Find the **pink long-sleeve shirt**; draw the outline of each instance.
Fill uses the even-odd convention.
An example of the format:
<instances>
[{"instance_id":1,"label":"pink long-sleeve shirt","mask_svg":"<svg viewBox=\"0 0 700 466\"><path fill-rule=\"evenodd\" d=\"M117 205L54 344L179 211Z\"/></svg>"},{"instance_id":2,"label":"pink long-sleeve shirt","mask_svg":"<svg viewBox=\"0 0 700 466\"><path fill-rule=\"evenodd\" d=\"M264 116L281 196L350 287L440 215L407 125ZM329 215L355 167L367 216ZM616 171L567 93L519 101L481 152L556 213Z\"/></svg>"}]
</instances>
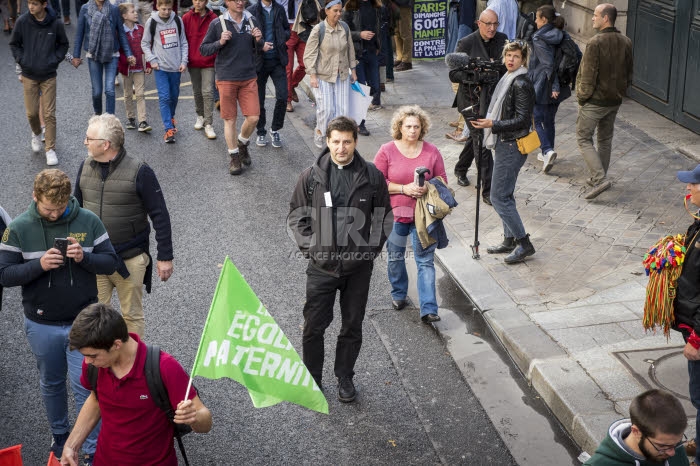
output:
<instances>
[{"instance_id":1,"label":"pink long-sleeve shirt","mask_svg":"<svg viewBox=\"0 0 700 466\"><path fill-rule=\"evenodd\" d=\"M391 141L381 146L374 160L374 164L383 174L387 181L404 185L413 183L415 169L422 166L429 169L430 173L425 176L426 181L440 175L447 184L447 178L443 159L438 149L435 145L424 141L420 154L415 158L407 158L400 152L395 143ZM413 223L415 207L417 200L407 195L398 193L390 195L390 200L394 215L395 221L402 223Z\"/></svg>"}]
</instances>

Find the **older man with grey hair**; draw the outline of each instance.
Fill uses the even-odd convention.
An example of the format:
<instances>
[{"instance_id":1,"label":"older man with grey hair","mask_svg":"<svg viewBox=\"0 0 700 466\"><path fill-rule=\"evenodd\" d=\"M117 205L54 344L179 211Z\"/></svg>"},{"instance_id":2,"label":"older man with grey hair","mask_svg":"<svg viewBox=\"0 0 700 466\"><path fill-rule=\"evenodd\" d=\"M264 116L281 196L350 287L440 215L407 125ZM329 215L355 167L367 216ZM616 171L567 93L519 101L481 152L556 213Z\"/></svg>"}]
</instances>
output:
<instances>
[{"instance_id":1,"label":"older man with grey hair","mask_svg":"<svg viewBox=\"0 0 700 466\"><path fill-rule=\"evenodd\" d=\"M142 302L144 284L149 294L151 289L152 263L149 244L150 230L149 217L154 229L157 245L157 273L162 281L167 281L173 272L173 254L170 218L162 191L154 172L146 163L127 155L124 145L124 130L119 120L113 114L103 114L90 118L84 142L89 155L79 168L74 194L80 205L98 215L104 224L115 249L121 260L117 271L111 275L98 275L97 280L99 301L109 305L115 287L129 332L144 336L145 324Z\"/></svg>"}]
</instances>

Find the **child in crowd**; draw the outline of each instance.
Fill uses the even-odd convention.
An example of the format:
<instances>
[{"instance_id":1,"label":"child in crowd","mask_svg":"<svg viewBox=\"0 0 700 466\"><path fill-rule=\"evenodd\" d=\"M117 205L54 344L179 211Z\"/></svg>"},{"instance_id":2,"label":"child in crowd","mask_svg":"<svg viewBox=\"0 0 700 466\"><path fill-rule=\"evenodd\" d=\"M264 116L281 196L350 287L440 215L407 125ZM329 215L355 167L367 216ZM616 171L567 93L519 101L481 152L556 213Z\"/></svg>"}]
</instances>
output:
<instances>
[{"instance_id":1,"label":"child in crowd","mask_svg":"<svg viewBox=\"0 0 700 466\"><path fill-rule=\"evenodd\" d=\"M206 137L210 139L215 139L216 135L212 127L214 100L213 92L215 55L205 57L201 55L199 48L212 21L217 18L217 14L207 8L207 0L193 0L193 8L183 15L182 19L188 43L189 51L188 61L197 117L194 126L195 131L204 129Z\"/></svg>"},{"instance_id":2,"label":"child in crowd","mask_svg":"<svg viewBox=\"0 0 700 466\"><path fill-rule=\"evenodd\" d=\"M154 72L159 101L160 112L165 130L164 140L167 144L175 142L176 125L175 114L179 97L179 93L181 73L185 71L188 63L188 45L181 19L173 11L173 0L157 0L157 11L153 11L145 26L141 46L146 58Z\"/></svg>"},{"instance_id":3,"label":"child in crowd","mask_svg":"<svg viewBox=\"0 0 700 466\"><path fill-rule=\"evenodd\" d=\"M121 3L119 8L128 42L136 60L136 64L131 66L127 62L125 54L120 50L118 70L122 77L124 98L127 120L126 129L136 129L136 114L133 101L134 93L136 98L136 108L138 115L138 132L150 132L153 128L147 123L146 110L146 104L144 95L145 83L145 74L151 74L150 63L144 68L144 56L141 45L145 27L137 23L138 17L134 4L130 3Z\"/></svg>"}]
</instances>

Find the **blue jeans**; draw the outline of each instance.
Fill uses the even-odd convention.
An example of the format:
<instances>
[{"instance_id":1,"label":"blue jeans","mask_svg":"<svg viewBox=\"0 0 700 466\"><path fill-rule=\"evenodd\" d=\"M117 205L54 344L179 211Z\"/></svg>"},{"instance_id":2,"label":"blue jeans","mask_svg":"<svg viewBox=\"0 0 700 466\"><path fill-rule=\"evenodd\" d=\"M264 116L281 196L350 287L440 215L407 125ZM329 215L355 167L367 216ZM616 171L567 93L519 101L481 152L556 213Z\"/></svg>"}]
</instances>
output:
<instances>
[{"instance_id":1,"label":"blue jeans","mask_svg":"<svg viewBox=\"0 0 700 466\"><path fill-rule=\"evenodd\" d=\"M80 380L82 369L83 355L77 350L70 351L69 346L69 333L72 326L66 325L50 325L40 324L25 318L25 333L33 354L36 359L40 375L40 387L52 433L57 434L62 434L70 432L70 424L68 418L68 404L66 388L66 375L68 374L75 401L76 409L79 412L90 393L81 385ZM83 444L83 452L94 455L100 426L99 423Z\"/></svg>"},{"instance_id":2,"label":"blue jeans","mask_svg":"<svg viewBox=\"0 0 700 466\"><path fill-rule=\"evenodd\" d=\"M159 107L164 127L166 131L174 128L172 121L175 117L176 109L179 97L181 72L168 72L154 69L155 81L159 99Z\"/></svg>"},{"instance_id":3,"label":"blue jeans","mask_svg":"<svg viewBox=\"0 0 700 466\"><path fill-rule=\"evenodd\" d=\"M543 154L554 149L555 135L555 118L559 104L555 103L556 104L535 104L534 109L534 116L535 128L541 143L541 149Z\"/></svg>"},{"instance_id":4,"label":"blue jeans","mask_svg":"<svg viewBox=\"0 0 700 466\"><path fill-rule=\"evenodd\" d=\"M93 109L95 114L101 114L103 109L102 104L103 80L104 80L104 92L106 100L106 113L115 114L115 79L117 71L118 57L113 57L111 61L106 63L100 63L88 57L88 64L92 90Z\"/></svg>"},{"instance_id":5,"label":"blue jeans","mask_svg":"<svg viewBox=\"0 0 700 466\"><path fill-rule=\"evenodd\" d=\"M514 192L519 172L527 157L519 152L516 141L502 142L499 137L496 144L490 195L490 199L503 224L504 236L520 239L526 236L525 229L516 207Z\"/></svg>"},{"instance_id":6,"label":"blue jeans","mask_svg":"<svg viewBox=\"0 0 700 466\"><path fill-rule=\"evenodd\" d=\"M271 78L275 89L275 103L272 121L270 128L273 132L282 129L286 112L286 108L288 93L286 70L280 63L278 59L273 60L264 60L262 69L258 74L257 83L260 107L260 115L256 127L258 135L265 135L266 118L265 103L266 86L268 78Z\"/></svg>"},{"instance_id":7,"label":"blue jeans","mask_svg":"<svg viewBox=\"0 0 700 466\"><path fill-rule=\"evenodd\" d=\"M700 361L692 361L688 360L689 386L689 392L691 401L693 405L698 411L698 415L696 418L696 445L700 440ZM700 465L700 447L696 452L695 463Z\"/></svg>"},{"instance_id":8,"label":"blue jeans","mask_svg":"<svg viewBox=\"0 0 700 466\"><path fill-rule=\"evenodd\" d=\"M415 224L394 222L393 229L386 244L388 255L388 277L392 287L391 295L393 300L402 300L406 299L408 288L408 276L405 264L405 254L408 235L411 236L413 251L418 272L417 277L417 284L420 307L420 317L430 314L438 314L438 307L436 299L435 282L434 253L438 243L436 243L423 250L417 235Z\"/></svg>"},{"instance_id":9,"label":"blue jeans","mask_svg":"<svg viewBox=\"0 0 700 466\"><path fill-rule=\"evenodd\" d=\"M377 105L381 104L379 80L379 74L378 55L373 51L364 50L362 54L358 59L356 70L358 81L369 86L373 97L372 104Z\"/></svg>"},{"instance_id":10,"label":"blue jeans","mask_svg":"<svg viewBox=\"0 0 700 466\"><path fill-rule=\"evenodd\" d=\"M458 40L472 33L473 31L471 27L465 24L460 24L458 28Z\"/></svg>"}]
</instances>

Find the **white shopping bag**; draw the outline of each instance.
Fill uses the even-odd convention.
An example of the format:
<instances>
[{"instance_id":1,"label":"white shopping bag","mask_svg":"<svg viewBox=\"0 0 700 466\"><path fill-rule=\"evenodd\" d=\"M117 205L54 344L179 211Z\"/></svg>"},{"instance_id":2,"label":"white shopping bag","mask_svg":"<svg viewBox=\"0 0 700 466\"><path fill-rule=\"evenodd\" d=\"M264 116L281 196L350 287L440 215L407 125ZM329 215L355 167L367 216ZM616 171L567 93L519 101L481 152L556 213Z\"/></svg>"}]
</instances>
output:
<instances>
[{"instance_id":1,"label":"white shopping bag","mask_svg":"<svg viewBox=\"0 0 700 466\"><path fill-rule=\"evenodd\" d=\"M368 108L372 101L372 97L370 95L370 87L357 82L350 85L350 90L348 108L348 117L354 119L358 125L366 118ZM364 94L356 90L358 86Z\"/></svg>"}]
</instances>

